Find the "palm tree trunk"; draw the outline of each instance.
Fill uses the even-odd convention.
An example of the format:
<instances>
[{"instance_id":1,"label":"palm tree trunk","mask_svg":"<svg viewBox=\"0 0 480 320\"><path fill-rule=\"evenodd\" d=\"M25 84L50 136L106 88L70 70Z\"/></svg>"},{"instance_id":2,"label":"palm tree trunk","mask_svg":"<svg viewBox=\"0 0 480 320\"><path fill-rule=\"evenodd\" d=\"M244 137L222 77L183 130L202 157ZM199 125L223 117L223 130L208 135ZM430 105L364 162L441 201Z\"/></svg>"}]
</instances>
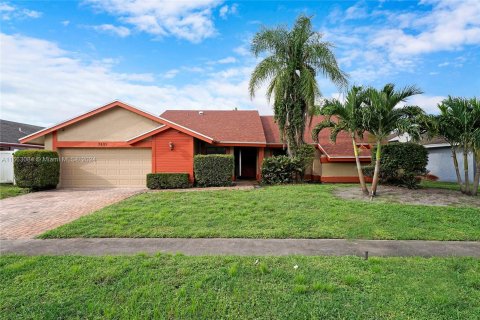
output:
<instances>
[{"instance_id":1,"label":"palm tree trunk","mask_svg":"<svg viewBox=\"0 0 480 320\"><path fill-rule=\"evenodd\" d=\"M376 157L374 173L371 189L371 198L373 199L374 196L376 196L377 187L379 180L380 163L381 155L381 140L377 140L376 151Z\"/></svg>"},{"instance_id":2,"label":"palm tree trunk","mask_svg":"<svg viewBox=\"0 0 480 320\"><path fill-rule=\"evenodd\" d=\"M476 196L478 193L480 178L480 149L477 149L475 152L475 159L476 169L473 186L472 195Z\"/></svg>"},{"instance_id":3,"label":"palm tree trunk","mask_svg":"<svg viewBox=\"0 0 480 320\"><path fill-rule=\"evenodd\" d=\"M465 193L467 194L471 194L469 177L468 158L468 151L466 147L467 146L464 146L463 151L463 159L464 169L465 187Z\"/></svg>"},{"instance_id":4,"label":"palm tree trunk","mask_svg":"<svg viewBox=\"0 0 480 320\"><path fill-rule=\"evenodd\" d=\"M355 139L352 135L352 140L354 152L359 179L361 187L362 190L365 195L369 195L369 191L365 182L365 180L359 157L358 149L356 143Z\"/></svg>"},{"instance_id":5,"label":"palm tree trunk","mask_svg":"<svg viewBox=\"0 0 480 320\"><path fill-rule=\"evenodd\" d=\"M451 146L452 157L456 174L457 180L458 185L459 184L460 190L463 194L464 193L464 189L460 173L458 160L457 157L457 148L453 146Z\"/></svg>"}]
</instances>

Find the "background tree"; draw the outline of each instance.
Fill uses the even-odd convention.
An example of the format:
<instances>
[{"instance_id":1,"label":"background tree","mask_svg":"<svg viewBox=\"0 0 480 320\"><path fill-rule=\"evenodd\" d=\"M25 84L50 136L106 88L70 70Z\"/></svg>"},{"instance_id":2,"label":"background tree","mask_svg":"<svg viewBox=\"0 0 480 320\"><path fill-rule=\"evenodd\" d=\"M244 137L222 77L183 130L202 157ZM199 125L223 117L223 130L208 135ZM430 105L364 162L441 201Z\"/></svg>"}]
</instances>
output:
<instances>
[{"instance_id":1,"label":"background tree","mask_svg":"<svg viewBox=\"0 0 480 320\"><path fill-rule=\"evenodd\" d=\"M330 140L335 143L337 136L340 132L345 132L351 137L357 168L360 183L362 191L367 195L369 194L368 188L366 184L359 157L359 153L357 145L358 143L357 139L363 137L364 130L362 118L362 107L366 98L364 88L357 86L353 86L348 92L343 103L336 99L330 100L326 100L320 110L321 114L328 117L313 129L312 135L314 140L318 142L318 136L321 131L328 128L331 130Z\"/></svg>"},{"instance_id":2,"label":"background tree","mask_svg":"<svg viewBox=\"0 0 480 320\"><path fill-rule=\"evenodd\" d=\"M371 189L371 195L373 198L376 194L379 178L380 165L382 152L382 145L391 133L401 134L408 133L413 141L418 140L421 132L420 120L425 114L421 108L414 106L399 107L400 102L405 102L407 98L417 94L422 94L421 90L414 86L408 86L398 91L395 88L394 84L387 84L380 90L373 88L366 89L366 103L364 108L362 108L363 129L367 131L374 136L376 144L375 166Z\"/></svg>"},{"instance_id":3,"label":"background tree","mask_svg":"<svg viewBox=\"0 0 480 320\"><path fill-rule=\"evenodd\" d=\"M339 67L332 50L332 44L322 41L322 33L313 31L310 18L302 15L298 17L291 31L282 26L271 29L264 28L255 35L252 42L251 51L257 57L264 53L268 54L256 67L252 73L249 85L249 91L252 99L257 89L266 81L270 81L267 88L267 97L269 101L273 98L274 117L280 129L282 140L286 142L289 156L294 156L298 147L303 144L303 137L306 125L315 110L315 101L321 95L316 78L318 73L323 74L339 87L347 86L347 76Z\"/></svg>"}]
</instances>

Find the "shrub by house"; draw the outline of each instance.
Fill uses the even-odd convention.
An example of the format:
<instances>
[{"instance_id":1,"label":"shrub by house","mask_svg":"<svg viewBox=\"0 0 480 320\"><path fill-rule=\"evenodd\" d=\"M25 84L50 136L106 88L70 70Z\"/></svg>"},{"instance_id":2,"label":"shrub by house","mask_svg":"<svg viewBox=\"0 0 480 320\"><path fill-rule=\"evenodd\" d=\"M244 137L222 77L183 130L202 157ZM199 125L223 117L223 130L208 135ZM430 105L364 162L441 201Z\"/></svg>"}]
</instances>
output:
<instances>
[{"instance_id":1,"label":"shrub by house","mask_svg":"<svg viewBox=\"0 0 480 320\"><path fill-rule=\"evenodd\" d=\"M152 173L147 175L147 187L150 189L169 189L188 188L190 185L188 175L187 173Z\"/></svg>"},{"instance_id":2,"label":"shrub by house","mask_svg":"<svg viewBox=\"0 0 480 320\"><path fill-rule=\"evenodd\" d=\"M427 172L426 167L428 163L428 152L423 146L415 143L393 143L382 146L383 152L380 163L380 179L383 183L404 186L408 188L417 188L419 183L418 177L426 174ZM372 148L372 164L375 164L376 148ZM367 174L372 176L373 172L373 166L366 168Z\"/></svg>"},{"instance_id":3,"label":"shrub by house","mask_svg":"<svg viewBox=\"0 0 480 320\"><path fill-rule=\"evenodd\" d=\"M275 157L264 158L262 165L262 183L267 184L278 184L291 183L297 180L297 175L301 173L304 168L303 162L298 158L291 158L287 156L273 156Z\"/></svg>"},{"instance_id":4,"label":"shrub by house","mask_svg":"<svg viewBox=\"0 0 480 320\"><path fill-rule=\"evenodd\" d=\"M24 188L28 188L32 190L42 190L55 188L59 182L60 166L58 153L54 151L42 150L21 150L14 153L14 171L15 181L18 186Z\"/></svg>"},{"instance_id":5,"label":"shrub by house","mask_svg":"<svg viewBox=\"0 0 480 320\"><path fill-rule=\"evenodd\" d=\"M232 177L234 173L234 159L233 155L225 155L214 154L210 155L196 155L194 158L194 171L196 184L201 187L220 186L228 186L232 185Z\"/></svg>"}]
</instances>

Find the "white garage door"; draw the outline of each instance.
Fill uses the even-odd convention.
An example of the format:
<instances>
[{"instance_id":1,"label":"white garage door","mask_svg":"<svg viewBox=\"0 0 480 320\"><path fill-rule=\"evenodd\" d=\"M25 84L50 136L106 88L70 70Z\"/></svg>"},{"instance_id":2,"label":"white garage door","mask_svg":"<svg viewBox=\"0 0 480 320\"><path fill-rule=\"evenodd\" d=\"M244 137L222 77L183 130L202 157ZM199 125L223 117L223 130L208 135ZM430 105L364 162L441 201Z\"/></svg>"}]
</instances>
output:
<instances>
[{"instance_id":1,"label":"white garage door","mask_svg":"<svg viewBox=\"0 0 480 320\"><path fill-rule=\"evenodd\" d=\"M146 174L151 172L151 149L138 148L132 149L119 148L117 149L110 148L106 149L88 148L67 148L58 150L62 158L61 167L60 187L146 187Z\"/></svg>"}]
</instances>

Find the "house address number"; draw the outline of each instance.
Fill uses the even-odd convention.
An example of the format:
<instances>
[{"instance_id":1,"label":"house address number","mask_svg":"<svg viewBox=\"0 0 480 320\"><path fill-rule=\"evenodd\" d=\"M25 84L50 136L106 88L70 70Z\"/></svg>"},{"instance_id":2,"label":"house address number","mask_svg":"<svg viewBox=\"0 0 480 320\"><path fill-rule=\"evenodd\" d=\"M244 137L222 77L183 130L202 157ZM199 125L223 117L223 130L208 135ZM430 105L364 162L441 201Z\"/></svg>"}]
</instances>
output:
<instances>
[{"instance_id":1,"label":"house address number","mask_svg":"<svg viewBox=\"0 0 480 320\"><path fill-rule=\"evenodd\" d=\"M109 144L106 142L98 142L98 146L105 147Z\"/></svg>"}]
</instances>

